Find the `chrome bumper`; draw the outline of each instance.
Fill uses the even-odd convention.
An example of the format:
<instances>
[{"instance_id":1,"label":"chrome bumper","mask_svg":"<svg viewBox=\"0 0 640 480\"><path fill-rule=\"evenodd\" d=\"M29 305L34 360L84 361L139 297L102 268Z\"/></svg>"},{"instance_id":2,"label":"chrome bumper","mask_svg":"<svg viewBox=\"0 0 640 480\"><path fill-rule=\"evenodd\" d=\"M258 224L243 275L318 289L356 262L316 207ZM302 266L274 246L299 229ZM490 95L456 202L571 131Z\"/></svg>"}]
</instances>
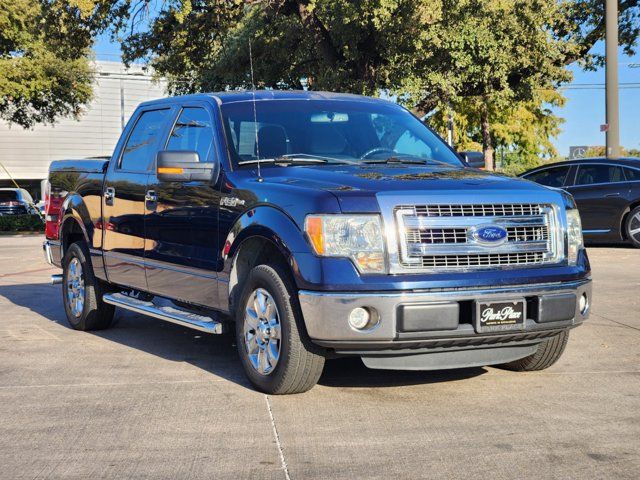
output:
<instances>
[{"instance_id":1,"label":"chrome bumper","mask_svg":"<svg viewBox=\"0 0 640 480\"><path fill-rule=\"evenodd\" d=\"M589 307L580 312L578 299L585 293L591 302L591 278L578 281L553 284L540 284L490 288L419 292L339 293L335 292L299 291L299 299L308 335L315 343L325 346L353 348L369 345L381 348L403 344L410 346L424 340L463 339L513 337L569 328L579 324L588 317ZM520 330L478 335L474 329L470 305L476 300L486 301L511 299L525 298L535 311L528 312L524 328ZM349 325L348 316L355 307L366 307L377 312L379 319L374 327L364 330L356 330ZM404 311L418 307L419 326L407 329L401 319ZM559 308L563 311L559 314L552 310Z\"/></svg>"}]
</instances>

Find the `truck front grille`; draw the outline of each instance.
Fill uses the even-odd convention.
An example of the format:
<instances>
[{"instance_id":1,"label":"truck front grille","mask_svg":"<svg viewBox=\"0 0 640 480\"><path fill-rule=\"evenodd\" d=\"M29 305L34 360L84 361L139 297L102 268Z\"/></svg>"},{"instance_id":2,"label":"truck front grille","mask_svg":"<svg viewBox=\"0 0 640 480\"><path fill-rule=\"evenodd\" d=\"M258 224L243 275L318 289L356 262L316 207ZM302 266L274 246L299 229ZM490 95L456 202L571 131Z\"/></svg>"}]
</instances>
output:
<instances>
[{"instance_id":1,"label":"truck front grille","mask_svg":"<svg viewBox=\"0 0 640 480\"><path fill-rule=\"evenodd\" d=\"M400 205L395 207L394 212L399 234L399 260L401 268L408 271L440 271L445 270L505 268L525 265L533 267L558 261L557 221L555 211L550 205L540 204L447 204L443 205ZM499 242L480 242L474 235L475 230L487 226L498 226L506 230L506 238Z\"/></svg>"}]
</instances>

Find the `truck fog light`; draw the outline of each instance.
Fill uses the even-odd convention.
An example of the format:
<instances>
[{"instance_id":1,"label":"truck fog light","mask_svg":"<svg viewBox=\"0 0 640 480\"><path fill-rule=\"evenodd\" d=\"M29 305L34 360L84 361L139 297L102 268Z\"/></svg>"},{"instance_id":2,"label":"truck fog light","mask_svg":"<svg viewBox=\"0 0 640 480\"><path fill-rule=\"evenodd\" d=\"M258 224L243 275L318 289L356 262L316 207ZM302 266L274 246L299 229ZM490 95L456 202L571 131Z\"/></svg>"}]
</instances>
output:
<instances>
[{"instance_id":1,"label":"truck fog light","mask_svg":"<svg viewBox=\"0 0 640 480\"><path fill-rule=\"evenodd\" d=\"M372 318L372 316L368 309L362 307L358 307L353 309L350 313L349 318L349 325L355 329L360 330L364 329L369 326Z\"/></svg>"},{"instance_id":2,"label":"truck fog light","mask_svg":"<svg viewBox=\"0 0 640 480\"><path fill-rule=\"evenodd\" d=\"M584 315L588 312L589 306L589 301L586 293L583 293L580 298L579 301L579 310L582 315Z\"/></svg>"}]
</instances>

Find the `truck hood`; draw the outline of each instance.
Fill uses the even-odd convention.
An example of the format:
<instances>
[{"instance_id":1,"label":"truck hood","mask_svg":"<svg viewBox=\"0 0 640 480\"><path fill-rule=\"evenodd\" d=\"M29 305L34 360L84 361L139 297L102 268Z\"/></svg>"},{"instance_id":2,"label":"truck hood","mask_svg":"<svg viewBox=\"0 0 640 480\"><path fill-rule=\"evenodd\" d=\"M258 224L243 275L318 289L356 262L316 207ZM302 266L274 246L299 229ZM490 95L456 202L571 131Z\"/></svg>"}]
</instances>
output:
<instances>
[{"instance_id":1,"label":"truck hood","mask_svg":"<svg viewBox=\"0 0 640 480\"><path fill-rule=\"evenodd\" d=\"M303 222L307 213L382 213L389 208L389 204L450 203L503 203L538 202L562 205L569 196L556 189L551 189L526 180L504 176L470 168L451 167L443 165L323 165L270 166L262 168L260 182L256 170L238 170L243 179L243 189L256 197L247 205L254 203L271 203L285 210L298 222Z\"/></svg>"},{"instance_id":2,"label":"truck hood","mask_svg":"<svg viewBox=\"0 0 640 480\"><path fill-rule=\"evenodd\" d=\"M409 191L429 193L434 190L460 191L465 189L494 191L507 189L530 190L539 191L546 188L528 181L469 168L460 168L444 166L384 165L319 165L317 166L296 166L265 168L261 171L265 182L274 186L279 184L303 188L318 189L330 191L338 196L372 194L389 191L405 192Z\"/></svg>"}]
</instances>

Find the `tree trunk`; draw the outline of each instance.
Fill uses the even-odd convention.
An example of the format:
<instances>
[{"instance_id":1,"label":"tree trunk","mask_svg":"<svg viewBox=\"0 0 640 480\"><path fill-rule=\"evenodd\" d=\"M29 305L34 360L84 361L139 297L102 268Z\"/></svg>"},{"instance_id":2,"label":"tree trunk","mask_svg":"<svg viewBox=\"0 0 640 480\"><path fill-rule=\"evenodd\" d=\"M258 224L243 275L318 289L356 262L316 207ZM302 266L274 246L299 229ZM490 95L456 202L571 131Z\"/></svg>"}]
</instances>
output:
<instances>
[{"instance_id":1,"label":"tree trunk","mask_svg":"<svg viewBox=\"0 0 640 480\"><path fill-rule=\"evenodd\" d=\"M309 8L309 0L297 0L297 13L303 28L309 32L313 37L321 55L327 64L337 66L340 62L344 60L341 54L332 42L329 32L325 26L316 15L313 9Z\"/></svg>"},{"instance_id":2,"label":"tree trunk","mask_svg":"<svg viewBox=\"0 0 640 480\"><path fill-rule=\"evenodd\" d=\"M485 165L485 169L488 171L494 171L494 150L491 136L488 103L488 99L485 95L483 99L481 113L481 125L483 146L483 150Z\"/></svg>"}]
</instances>

